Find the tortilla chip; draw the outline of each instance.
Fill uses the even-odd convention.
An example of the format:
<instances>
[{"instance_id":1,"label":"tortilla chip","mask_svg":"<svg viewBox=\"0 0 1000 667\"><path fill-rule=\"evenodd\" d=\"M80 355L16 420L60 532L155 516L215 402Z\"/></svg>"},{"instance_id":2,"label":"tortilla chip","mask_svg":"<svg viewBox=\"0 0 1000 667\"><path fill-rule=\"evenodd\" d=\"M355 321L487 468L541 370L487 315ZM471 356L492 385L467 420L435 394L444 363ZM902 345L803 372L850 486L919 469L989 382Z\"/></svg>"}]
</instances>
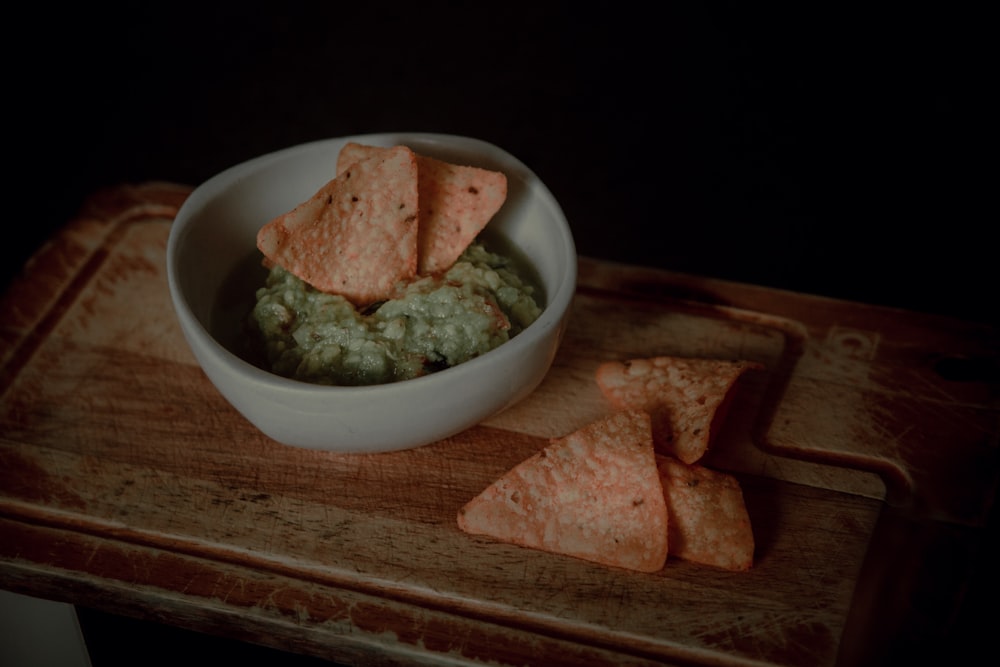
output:
<instances>
[{"instance_id":1,"label":"tortilla chip","mask_svg":"<svg viewBox=\"0 0 1000 667\"><path fill-rule=\"evenodd\" d=\"M643 572L661 570L667 558L667 515L665 499L656 466L648 414L640 411L622 411L592 423L562 438L553 439L546 448L513 468L464 506L458 514L458 525L464 532L487 536L505 542Z\"/></svg>"},{"instance_id":2,"label":"tortilla chip","mask_svg":"<svg viewBox=\"0 0 1000 667\"><path fill-rule=\"evenodd\" d=\"M615 361L601 363L596 372L596 381L606 398L618 409L640 409L648 411L652 418L654 443L658 452L674 456L686 463L695 463L705 454L730 404L735 383L744 372L751 369L763 369L757 362L683 358L660 356L621 362Z\"/></svg>"},{"instance_id":3,"label":"tortilla chip","mask_svg":"<svg viewBox=\"0 0 1000 667\"><path fill-rule=\"evenodd\" d=\"M418 273L424 275L446 271L485 227L502 206L507 196L507 179L504 173L474 167L453 164L418 154L419 230ZM390 149L351 142L345 145L338 156L337 174L356 162L379 154Z\"/></svg>"},{"instance_id":4,"label":"tortilla chip","mask_svg":"<svg viewBox=\"0 0 1000 667\"><path fill-rule=\"evenodd\" d=\"M745 571L752 568L755 544L752 528L738 480L734 476L698 465L688 465L671 457L655 455L669 516L668 541L671 555L684 560L735 571Z\"/></svg>"},{"instance_id":5,"label":"tortilla chip","mask_svg":"<svg viewBox=\"0 0 1000 667\"><path fill-rule=\"evenodd\" d=\"M398 146L370 159L357 162L326 184L310 199L264 225L258 232L257 245L268 261L280 265L318 290L341 295L360 306L390 297L399 282L412 279L417 269L418 198L416 157L409 148Z\"/></svg>"}]
</instances>

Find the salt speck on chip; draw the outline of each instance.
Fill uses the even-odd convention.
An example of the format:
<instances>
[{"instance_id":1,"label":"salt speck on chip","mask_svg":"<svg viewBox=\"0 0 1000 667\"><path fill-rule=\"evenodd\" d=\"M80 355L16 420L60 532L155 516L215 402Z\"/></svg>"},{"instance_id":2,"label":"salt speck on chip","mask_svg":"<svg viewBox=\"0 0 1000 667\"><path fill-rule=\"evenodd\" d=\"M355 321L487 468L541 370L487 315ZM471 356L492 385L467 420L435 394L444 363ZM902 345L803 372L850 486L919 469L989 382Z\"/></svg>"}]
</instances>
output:
<instances>
[{"instance_id":1,"label":"salt speck on chip","mask_svg":"<svg viewBox=\"0 0 1000 667\"><path fill-rule=\"evenodd\" d=\"M364 305L390 297L400 282L410 280L417 271L418 195L418 172L415 154L406 146L396 146L366 160L358 161L324 185L313 197L267 223L258 232L257 245L267 260L284 268L318 290L343 296L357 305Z\"/></svg>"},{"instance_id":2,"label":"salt speck on chip","mask_svg":"<svg viewBox=\"0 0 1000 667\"><path fill-rule=\"evenodd\" d=\"M450 268L462 253L501 208L507 197L507 179L504 173L471 166L460 165L417 154L419 203L418 262L418 273L425 275L443 272ZM352 142L348 142L338 154L337 173L341 173L355 163L378 155L391 149Z\"/></svg>"},{"instance_id":3,"label":"salt speck on chip","mask_svg":"<svg viewBox=\"0 0 1000 667\"><path fill-rule=\"evenodd\" d=\"M658 452L675 456L685 463L695 463L705 454L729 406L736 381L748 370L764 368L757 362L658 356L650 358L603 362L596 371L596 381L603 394L617 409L641 409L649 412L652 418L654 441Z\"/></svg>"},{"instance_id":4,"label":"salt speck on chip","mask_svg":"<svg viewBox=\"0 0 1000 667\"><path fill-rule=\"evenodd\" d=\"M564 437L553 439L547 447L514 467L467 503L458 513L458 526L467 533L487 536L505 542L641 572L655 572L664 566L667 556L667 509L653 450L649 416L641 411L620 411L587 425Z\"/></svg>"}]
</instances>

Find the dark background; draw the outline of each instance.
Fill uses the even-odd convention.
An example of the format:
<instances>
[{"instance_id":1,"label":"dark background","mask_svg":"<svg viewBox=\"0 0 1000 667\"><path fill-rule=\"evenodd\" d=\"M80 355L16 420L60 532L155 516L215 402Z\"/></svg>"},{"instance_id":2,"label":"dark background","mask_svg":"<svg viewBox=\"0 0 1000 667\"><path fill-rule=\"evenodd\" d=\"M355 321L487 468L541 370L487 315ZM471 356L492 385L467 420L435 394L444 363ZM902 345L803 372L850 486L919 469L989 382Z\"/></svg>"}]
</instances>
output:
<instances>
[{"instance_id":1,"label":"dark background","mask_svg":"<svg viewBox=\"0 0 1000 667\"><path fill-rule=\"evenodd\" d=\"M958 5L889 6L877 3L694 4L537 2L328 2L317 3L191 2L26 7L5 22L7 204L2 251L3 281L98 188L160 179L194 185L245 159L302 142L367 132L420 131L469 135L497 144L525 162L550 187L568 215L580 254L997 324L995 207L986 196L996 159L980 119L996 74L987 77L986 19ZM154 641L175 657L184 636L143 624L108 625L100 614L86 613L94 649L108 665L121 633ZM963 610L961 619L983 619Z\"/></svg>"},{"instance_id":2,"label":"dark background","mask_svg":"<svg viewBox=\"0 0 1000 667\"><path fill-rule=\"evenodd\" d=\"M982 77L987 47L980 35L985 19L959 7L786 3L760 8L754 3L684 5L615 3L328 2L316 3L142 3L103 10L88 3L41 11L6 27L21 43L6 61L15 92L8 101L15 187L9 194L20 214L9 220L2 266L9 273L96 188L156 178L195 185L227 167L262 153L317 139L370 132L423 131L469 135L495 143L520 158L548 184L566 211L582 254L891 306L995 321L993 206L982 212L987 166L995 161L975 120L992 78Z\"/></svg>"}]
</instances>

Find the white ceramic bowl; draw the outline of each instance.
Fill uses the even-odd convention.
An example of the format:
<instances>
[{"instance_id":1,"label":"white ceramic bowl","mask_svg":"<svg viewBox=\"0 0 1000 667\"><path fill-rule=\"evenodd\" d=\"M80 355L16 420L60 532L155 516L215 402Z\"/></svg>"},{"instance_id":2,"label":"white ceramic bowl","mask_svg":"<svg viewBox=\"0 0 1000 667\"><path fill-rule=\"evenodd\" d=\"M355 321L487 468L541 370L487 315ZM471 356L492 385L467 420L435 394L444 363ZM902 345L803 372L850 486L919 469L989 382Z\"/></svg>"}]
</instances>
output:
<instances>
[{"instance_id":1,"label":"white ceramic bowl","mask_svg":"<svg viewBox=\"0 0 1000 667\"><path fill-rule=\"evenodd\" d=\"M346 137L308 143L258 157L224 171L197 187L179 210L170 233L167 254L169 288L182 330L197 360L212 383L235 408L266 435L287 445L343 452L379 452L421 446L458 433L524 399L539 385L551 365L568 320L578 272L575 245L564 213L546 186L519 160L492 144L466 137L421 133L389 133ZM544 307L540 317L516 337L484 355L454 367L419 378L381 385L356 387L322 386L279 377L244 360L235 350L242 323L265 276L256 246L256 233L264 223L310 197L333 176L339 149L349 141L385 146L406 144L416 152L442 159L503 171L508 177L508 200L486 229L519 250L536 271L543 291Z\"/></svg>"}]
</instances>

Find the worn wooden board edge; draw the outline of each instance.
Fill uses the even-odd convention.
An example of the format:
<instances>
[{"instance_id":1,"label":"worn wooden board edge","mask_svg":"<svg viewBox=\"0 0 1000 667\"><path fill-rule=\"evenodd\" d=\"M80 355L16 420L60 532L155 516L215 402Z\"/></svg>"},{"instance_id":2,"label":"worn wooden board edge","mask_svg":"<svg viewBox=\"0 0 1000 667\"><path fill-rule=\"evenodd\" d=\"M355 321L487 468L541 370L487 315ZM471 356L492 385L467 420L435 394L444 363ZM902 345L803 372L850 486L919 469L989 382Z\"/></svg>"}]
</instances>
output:
<instances>
[{"instance_id":1,"label":"worn wooden board edge","mask_svg":"<svg viewBox=\"0 0 1000 667\"><path fill-rule=\"evenodd\" d=\"M147 219L173 219L193 188L185 185L156 181L138 184L110 187L95 193L82 202L80 211L30 257L0 297L5 316L0 326L0 386L4 386L30 356L30 352L22 352L44 338L61 313L60 302L68 292L72 293L73 285L85 282L100 265L109 244L109 237L121 230L130 223Z\"/></svg>"},{"instance_id":2,"label":"worn wooden board edge","mask_svg":"<svg viewBox=\"0 0 1000 667\"><path fill-rule=\"evenodd\" d=\"M9 506L6 508L10 516L15 516L25 520L30 524L33 516L36 522L60 522L52 518L59 514L58 512L53 513L49 503L44 500L38 504L37 512L30 508ZM162 231L168 227L169 221L153 215L152 221L137 226L129 224L121 227L137 229L140 234L145 236L151 233L156 240L156 247L159 247L162 240ZM166 540L162 545L166 553L170 554L180 549L179 543L184 541L183 535L176 535L168 531L157 538ZM666 654L671 655L676 652L687 654L701 651L715 655L709 662L720 659L717 651L708 652L704 649L693 648L689 645L667 641L672 646ZM835 647L836 635L842 625L842 619L836 619L832 624L832 631L823 635L828 640L822 645L830 650ZM647 642L646 650L655 654L664 655L664 647L662 641ZM600 643L610 646L621 645L631 651L631 643L622 645L619 639L606 634ZM86 454L80 457L83 467L103 464L103 457L97 457L102 460L95 460L93 456ZM199 551L197 555L210 558L213 562L221 560L228 562L225 558L219 559L211 554L218 555L213 548L209 548L205 551ZM579 633L575 630L568 630L553 630L553 633L566 638L575 636L579 642ZM182 364L186 372L185 377L190 379L197 370L192 361ZM496 614L497 607L490 607L486 612L481 611L478 615L493 618ZM61 451L57 445L55 451L44 448L35 448L26 446L28 450L39 454L48 451L53 453L57 450ZM849 601L840 595L836 607L837 613L844 610L842 606ZM122 540L112 539L107 542L113 547L121 546ZM113 466L115 459L113 452L108 452L112 454L108 464ZM113 535L118 534L117 530L111 529L108 533ZM6 482L3 487L9 490L12 486ZM541 625L548 627L549 621L543 621ZM423 604L416 604L417 609L423 609ZM827 652L824 656L824 661L831 656ZM641 646L644 642L638 641L635 646ZM112 246L114 237L109 237ZM515 622L515 625L525 625L520 622ZM746 658L737 657L738 661ZM4 459L9 463L11 458ZM856 559L850 558L851 563ZM123 483L129 480L122 479ZM558 622L556 626L562 627ZM598 634L604 631L598 630ZM39 453L34 451L40 449ZM501 613L501 617L505 615Z\"/></svg>"},{"instance_id":3,"label":"worn wooden board edge","mask_svg":"<svg viewBox=\"0 0 1000 667\"><path fill-rule=\"evenodd\" d=\"M107 587L117 590L114 603L143 607L152 587L173 606L178 618L167 616L161 620L197 623L206 616L224 610L231 622L217 628L220 635L240 638L243 614L281 627L291 608L302 626L310 626L328 642L338 642L347 622L340 606L353 599L364 599L365 615L348 619L363 633L393 634L378 638L392 654L400 645L445 659L455 647L442 643L442 637L463 637L463 651L472 651L481 659L504 664L531 664L532 657L548 664L610 664L632 661L665 664L723 664L728 665L833 664L841 623L833 623L834 635L819 633L820 645L807 640L825 611L801 609L801 634L789 644L765 639L772 631L755 638L750 621L737 622L728 641L736 650L701 645L678 636L677 641L597 625L568 623L553 615L458 597L444 591L414 590L387 582L368 581L319 561L314 563L193 541L188 537L153 532L124 525L110 526L94 518L6 501L0 504L0 572L5 586L30 570L32 587L49 578L62 583L61 594L68 594L71 582L89 582L93 591L75 602L103 609L108 602ZM739 597L733 599L733 617L770 619L777 625L778 618L795 611L775 598L771 604L740 612ZM682 598L697 591L682 592L710 573L691 571L680 582ZM690 600L663 601L697 611ZM165 581L177 581L168 591L157 586ZM724 580L713 582L709 575L707 585L725 585Z\"/></svg>"},{"instance_id":4,"label":"worn wooden board edge","mask_svg":"<svg viewBox=\"0 0 1000 667\"><path fill-rule=\"evenodd\" d=\"M344 589L405 602L414 607L453 611L493 623L512 623L521 629L628 652L640 646L650 655L705 654L766 663L766 656L795 654L812 664L831 664L850 604L851 593L880 504L870 499L767 479L742 478L761 558L752 573L726 573L674 561L661 572L646 577L473 538L460 533L448 511L418 514L419 521L399 519L388 526L377 517L357 516L324 493L310 501L298 498L292 485L281 493L261 479L233 489L231 479L214 481L219 488L209 497L225 502L206 506L197 490L213 484L212 477L189 479L179 467L173 472L29 445L4 443L0 448L4 469L0 513L12 521L105 538L108 553L129 552L131 544L161 551L166 558L178 554L324 584L332 591ZM110 558L96 547L76 562L91 578L131 576L148 568L143 562ZM295 522L296 534L276 539L270 548L256 537L256 525L266 526L276 519ZM392 556L396 528L428 547L402 559ZM157 495L190 498L185 507L171 502L169 516L149 514L163 504ZM627 623L629 608L653 611L656 622ZM799 554L803 543L832 559L818 574L813 554ZM155 494L146 511L128 499ZM782 634L786 625L794 629L794 646L787 646ZM711 641L699 631L699 625L718 626ZM224 517L251 518L242 530ZM522 593L522 585L540 584L537 593ZM185 572L174 573L189 591ZM190 526L189 521L202 521L206 531ZM47 476L25 474L32 470L49 471ZM565 589L572 581L581 584L579 590ZM337 487L337 476L325 475Z\"/></svg>"},{"instance_id":5,"label":"worn wooden board edge","mask_svg":"<svg viewBox=\"0 0 1000 667\"><path fill-rule=\"evenodd\" d=\"M9 340L16 340L18 332L12 329L5 327L3 331L4 335L4 341L6 342ZM156 209L154 205L153 213L157 215L163 215L166 217L171 217L170 207L165 208L161 209ZM757 298L752 295L757 293L757 290L751 287L745 287L751 295L750 300L751 301L755 298ZM590 263L586 258L581 258L581 264L586 268ZM941 324L940 318L931 318L936 326ZM27 327L28 330L34 328L35 324L29 324ZM7 334L12 331L16 334L9 338L8 338ZM705 284L699 279L694 279L700 284ZM765 295L771 290L761 290ZM593 266L601 267L601 263L597 263ZM185 189L181 188L177 191L182 193ZM144 216L149 211L142 213ZM26 319L30 320L30 316ZM708 281L710 283L714 281ZM22 314L18 316L21 317ZM23 340L19 342L23 342Z\"/></svg>"},{"instance_id":6,"label":"worn wooden board edge","mask_svg":"<svg viewBox=\"0 0 1000 667\"><path fill-rule=\"evenodd\" d=\"M232 563L180 552L168 553L139 545L106 540L83 533L46 526L11 523L0 517L0 533L12 538L14 544L46 544L47 567L35 567L33 555L7 552L0 554L0 569L6 589L262 645L329 660L368 665L451 664L537 664L540 657L546 665L594 665L712 664L719 656L678 647L676 654L663 654L636 644L631 651L623 651L621 645L583 644L578 637L566 637L517 624L414 604L273 571L265 572ZM78 562L96 553L103 559L145 563L144 567L129 580L99 579L85 573ZM189 583L182 592L160 588L155 582L165 576L184 577ZM755 661L725 658L726 665L754 665ZM224 598L218 592L229 585Z\"/></svg>"}]
</instances>

